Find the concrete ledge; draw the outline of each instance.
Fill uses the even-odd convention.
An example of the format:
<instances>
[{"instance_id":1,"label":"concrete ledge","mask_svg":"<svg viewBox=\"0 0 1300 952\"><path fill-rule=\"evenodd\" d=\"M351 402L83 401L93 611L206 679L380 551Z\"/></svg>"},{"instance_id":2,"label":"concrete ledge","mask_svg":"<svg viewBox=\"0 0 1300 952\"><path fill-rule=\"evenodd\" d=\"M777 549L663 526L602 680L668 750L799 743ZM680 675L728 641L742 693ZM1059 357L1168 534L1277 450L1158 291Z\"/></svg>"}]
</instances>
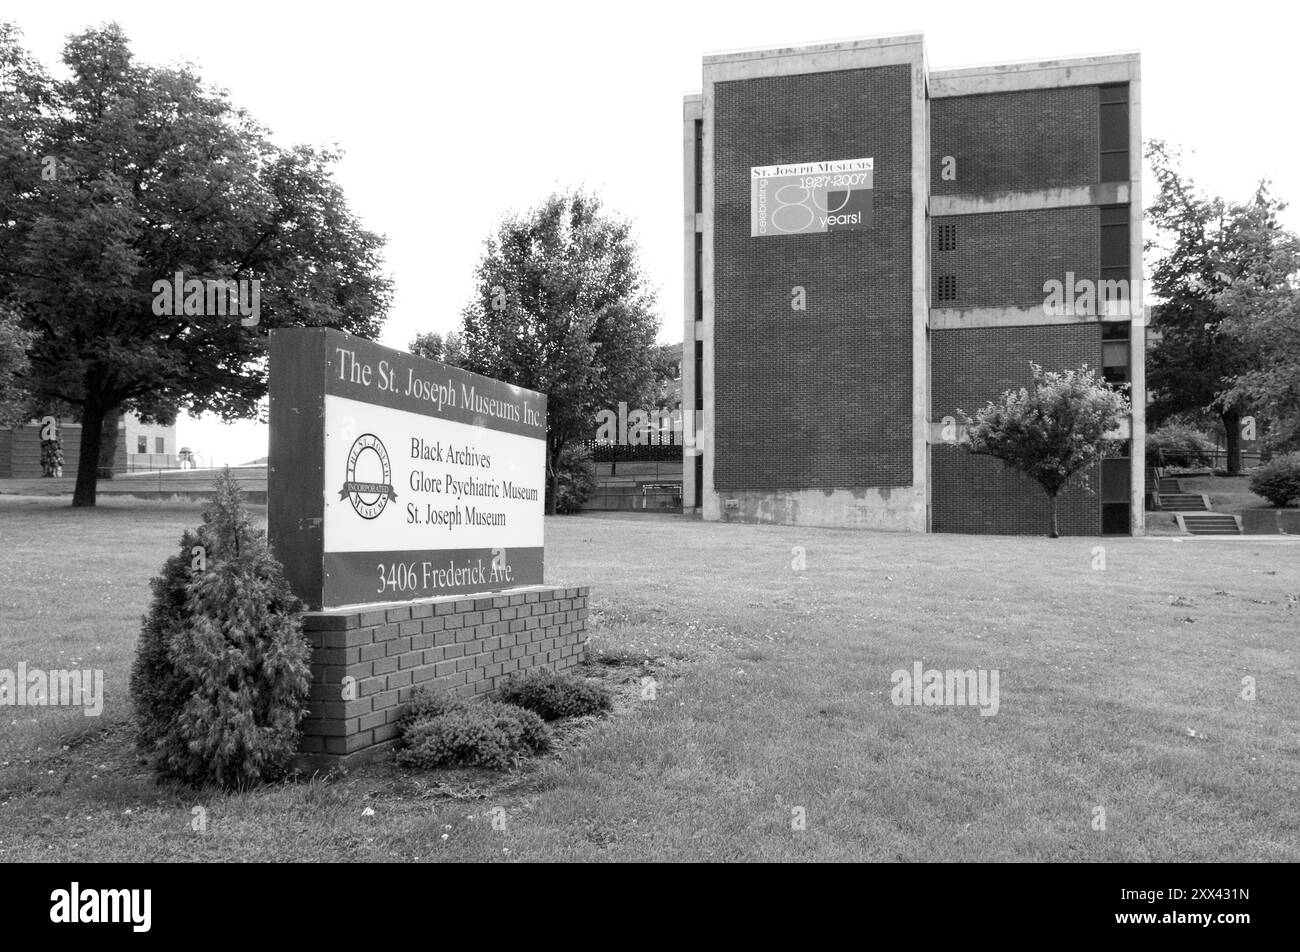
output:
<instances>
[{"instance_id":1,"label":"concrete ledge","mask_svg":"<svg viewBox=\"0 0 1300 952\"><path fill-rule=\"evenodd\" d=\"M1056 60L989 65L935 71L931 73L931 98L984 94L1025 90L1140 81L1140 56L1137 52Z\"/></svg>"},{"instance_id":2,"label":"concrete ledge","mask_svg":"<svg viewBox=\"0 0 1300 952\"><path fill-rule=\"evenodd\" d=\"M858 69L905 64L924 64L925 58L922 34L903 34L898 35L792 47L741 50L706 55L703 60L704 81L707 86L712 83L775 76Z\"/></svg>"},{"instance_id":3,"label":"concrete ledge","mask_svg":"<svg viewBox=\"0 0 1300 952\"><path fill-rule=\"evenodd\" d=\"M711 521L907 532L925 532L927 507L924 488L906 487L868 487L857 489L814 489L765 492L719 492L705 499L704 520Z\"/></svg>"},{"instance_id":4,"label":"concrete ledge","mask_svg":"<svg viewBox=\"0 0 1300 952\"><path fill-rule=\"evenodd\" d=\"M1240 519L1244 535L1293 535L1300 536L1300 509L1248 509L1242 511Z\"/></svg>"},{"instance_id":5,"label":"concrete ledge","mask_svg":"<svg viewBox=\"0 0 1300 952\"><path fill-rule=\"evenodd\" d=\"M1100 323L1110 318L1103 315L1068 314L1052 315L1047 313L1044 305L1027 306L932 308L929 313L929 324L932 331L952 330L966 328L983 328L1070 325Z\"/></svg>"},{"instance_id":6,"label":"concrete ledge","mask_svg":"<svg viewBox=\"0 0 1300 952\"><path fill-rule=\"evenodd\" d=\"M928 422L928 441L931 446L946 445L958 445L965 440L967 428L953 417L952 433L946 434L945 430L950 425L941 420ZM1131 438L1132 428L1131 417L1126 417L1120 421L1119 427L1105 435L1108 440L1123 441Z\"/></svg>"},{"instance_id":7,"label":"concrete ledge","mask_svg":"<svg viewBox=\"0 0 1300 952\"><path fill-rule=\"evenodd\" d=\"M1075 207L1129 204L1133 192L1128 182L1111 182L1087 186L1067 187L1029 191L992 193L965 195L934 195L930 197L930 215L935 217L1028 211Z\"/></svg>"}]
</instances>

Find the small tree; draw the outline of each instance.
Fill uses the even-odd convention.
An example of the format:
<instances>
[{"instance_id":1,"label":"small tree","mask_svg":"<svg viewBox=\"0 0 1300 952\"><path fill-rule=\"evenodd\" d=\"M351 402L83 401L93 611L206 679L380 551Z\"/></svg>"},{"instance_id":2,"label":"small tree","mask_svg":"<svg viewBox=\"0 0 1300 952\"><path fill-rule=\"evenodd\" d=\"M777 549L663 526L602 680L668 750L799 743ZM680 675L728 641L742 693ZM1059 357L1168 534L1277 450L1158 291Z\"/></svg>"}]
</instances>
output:
<instances>
[{"instance_id":1,"label":"small tree","mask_svg":"<svg viewBox=\"0 0 1300 952\"><path fill-rule=\"evenodd\" d=\"M1085 483L1087 469L1113 452L1114 443L1107 437L1132 410L1127 399L1096 376L1086 365L1077 371L1049 372L1032 363L1033 387L1007 391L972 418L959 410L967 434L962 447L972 454L994 457L1036 481L1046 492L1050 506L1050 538L1059 538L1057 496L1073 482Z\"/></svg>"},{"instance_id":2,"label":"small tree","mask_svg":"<svg viewBox=\"0 0 1300 952\"><path fill-rule=\"evenodd\" d=\"M215 498L197 531L183 533L180 552L170 557L153 583L154 599L141 634L131 678L131 690L138 720L138 743L159 774L193 784L213 783L224 788L247 787L285 774L295 754L310 681L309 648L301 633L302 604L291 592L261 530L254 527L242 501L242 494L227 470L218 478Z\"/></svg>"},{"instance_id":3,"label":"small tree","mask_svg":"<svg viewBox=\"0 0 1300 952\"><path fill-rule=\"evenodd\" d=\"M560 455L568 444L589 438L596 413L625 401L634 406L653 397L652 352L658 325L652 292L643 273L629 222L607 213L597 197L580 191L554 194L525 214L507 217L486 241L476 273L476 293L463 312L459 366L467 370L547 394L547 514L555 514L558 502Z\"/></svg>"}]
</instances>

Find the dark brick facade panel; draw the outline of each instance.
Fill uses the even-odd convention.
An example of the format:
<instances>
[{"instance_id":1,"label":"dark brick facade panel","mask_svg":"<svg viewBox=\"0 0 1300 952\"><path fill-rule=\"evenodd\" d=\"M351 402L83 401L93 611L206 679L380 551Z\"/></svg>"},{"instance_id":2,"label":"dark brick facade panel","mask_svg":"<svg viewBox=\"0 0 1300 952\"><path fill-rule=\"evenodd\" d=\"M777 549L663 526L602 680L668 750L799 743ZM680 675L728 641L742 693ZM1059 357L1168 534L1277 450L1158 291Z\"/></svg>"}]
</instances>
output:
<instances>
[{"instance_id":1,"label":"dark brick facade panel","mask_svg":"<svg viewBox=\"0 0 1300 952\"><path fill-rule=\"evenodd\" d=\"M933 99L931 103L931 190L934 196L1032 190L1069 186L1088 186L1099 182L1099 90L1095 85ZM945 181L941 178L943 156L953 156L957 161L957 180Z\"/></svg>"},{"instance_id":2,"label":"dark brick facade panel","mask_svg":"<svg viewBox=\"0 0 1300 952\"><path fill-rule=\"evenodd\" d=\"M901 66L726 82L715 85L714 186L716 486L721 492L911 486L911 67ZM861 231L750 238L750 169L754 166L864 157L875 159L872 228ZM807 290L807 311L791 311L791 289L799 285Z\"/></svg>"},{"instance_id":3,"label":"dark brick facade panel","mask_svg":"<svg viewBox=\"0 0 1300 952\"><path fill-rule=\"evenodd\" d=\"M42 478L41 456L40 425L31 424L9 429L0 430L0 478ZM58 432L64 458L63 475L67 477L76 475L80 458L81 425L77 424L59 423ZM118 472L125 472L127 465L127 457L125 429L118 428L114 458L114 469Z\"/></svg>"},{"instance_id":4,"label":"dark brick facade panel","mask_svg":"<svg viewBox=\"0 0 1300 952\"><path fill-rule=\"evenodd\" d=\"M938 421L960 409L973 414L1006 390L1028 386L1032 379L1030 362L1037 363L1049 371L1076 369L1085 363L1094 370L1100 370L1102 357L1101 326L1096 323L1050 326L979 328L932 331L930 344L932 372L931 420Z\"/></svg>"},{"instance_id":5,"label":"dark brick facade panel","mask_svg":"<svg viewBox=\"0 0 1300 952\"><path fill-rule=\"evenodd\" d=\"M1049 523L1048 500L1041 487L992 458L971 456L955 446L935 445L931 450L932 510L933 532L1002 535L1047 535ZM1090 479L1091 492L1079 486L1072 487L1062 494L1058 503L1058 523L1062 535L1097 536L1101 534L1101 505L1095 473Z\"/></svg>"},{"instance_id":6,"label":"dark brick facade panel","mask_svg":"<svg viewBox=\"0 0 1300 952\"><path fill-rule=\"evenodd\" d=\"M1005 391L1028 386L1032 379L1031 360L1052 372L1078 368L1084 364L1099 370L1102 352L1100 324L939 330L931 332L932 389L931 419L937 422L962 410L972 415ZM1047 501L1040 488L994 459L970 457L962 449L937 444L931 448L932 526L934 532L1046 535ZM1060 524L1063 535L1100 535L1101 515L1097 473L1088 476L1092 492L1076 486L1060 497Z\"/></svg>"},{"instance_id":7,"label":"dark brick facade panel","mask_svg":"<svg viewBox=\"0 0 1300 952\"><path fill-rule=\"evenodd\" d=\"M1094 206L1034 211L934 217L931 230L932 307L1042 306L1045 299L1044 284L1050 280L1064 282L1069 272L1077 279L1099 280L1100 276L1100 211ZM938 300L939 280L945 276L956 277L956 300ZM941 250L941 224L955 226L956 250Z\"/></svg>"}]
</instances>

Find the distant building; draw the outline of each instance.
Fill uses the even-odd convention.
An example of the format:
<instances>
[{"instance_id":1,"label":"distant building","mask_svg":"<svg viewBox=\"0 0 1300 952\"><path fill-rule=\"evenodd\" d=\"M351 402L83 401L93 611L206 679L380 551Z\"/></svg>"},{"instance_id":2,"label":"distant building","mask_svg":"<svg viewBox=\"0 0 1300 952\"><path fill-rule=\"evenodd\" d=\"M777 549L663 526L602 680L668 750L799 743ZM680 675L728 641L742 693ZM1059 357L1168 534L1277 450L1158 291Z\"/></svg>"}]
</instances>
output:
<instances>
[{"instance_id":1,"label":"distant building","mask_svg":"<svg viewBox=\"0 0 1300 952\"><path fill-rule=\"evenodd\" d=\"M175 460L181 448L177 445L176 425L143 424L134 414L127 414L122 420L129 468L134 470L175 468Z\"/></svg>"},{"instance_id":2,"label":"distant building","mask_svg":"<svg viewBox=\"0 0 1300 952\"><path fill-rule=\"evenodd\" d=\"M125 414L119 421L113 460L113 472L143 471L153 469L173 469L181 467L175 425L144 424L133 414ZM34 420L25 425L12 428L0 428L0 478L35 478L43 476L41 464L41 422ZM67 417L58 421L58 432L64 459L63 476L72 476L76 474L80 458L81 425Z\"/></svg>"},{"instance_id":3,"label":"distant building","mask_svg":"<svg viewBox=\"0 0 1300 952\"><path fill-rule=\"evenodd\" d=\"M1031 361L1056 371L1088 365L1113 383L1129 385L1134 412L1116 434L1125 451L1091 474L1092 493L1076 486L1061 497L1061 531L1074 535L1143 534L1145 392L1143 295L1133 293L1142 274L1140 71L1137 54L931 71L921 35L910 35L707 56L703 63L703 92L684 99L684 348L694 361L684 378L684 408L695 412L684 468L685 509L707 519L930 532L1040 534L1047 504L1042 490L991 458L971 456L954 446L958 410L974 413L1005 391L1029 384Z\"/></svg>"}]
</instances>

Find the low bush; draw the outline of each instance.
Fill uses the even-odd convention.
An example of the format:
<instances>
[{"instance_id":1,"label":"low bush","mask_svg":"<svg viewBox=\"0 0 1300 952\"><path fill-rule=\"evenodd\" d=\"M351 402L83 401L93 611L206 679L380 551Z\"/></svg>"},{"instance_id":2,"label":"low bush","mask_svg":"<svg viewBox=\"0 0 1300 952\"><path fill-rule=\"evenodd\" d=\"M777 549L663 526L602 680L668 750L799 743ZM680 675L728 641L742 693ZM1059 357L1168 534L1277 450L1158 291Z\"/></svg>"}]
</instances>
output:
<instances>
[{"instance_id":1,"label":"low bush","mask_svg":"<svg viewBox=\"0 0 1300 952\"><path fill-rule=\"evenodd\" d=\"M1300 452L1293 452L1273 459L1268 463L1254 470L1250 477L1250 488L1252 492L1266 499L1275 507L1284 508L1294 499L1300 499Z\"/></svg>"},{"instance_id":2,"label":"low bush","mask_svg":"<svg viewBox=\"0 0 1300 952\"><path fill-rule=\"evenodd\" d=\"M551 740L548 728L536 714L518 707L487 699L470 702L464 699L434 696L426 692L416 695L398 720L402 745L397 755L398 764L423 769L452 766L475 766L501 770L517 765L523 757L549 750Z\"/></svg>"},{"instance_id":3,"label":"low bush","mask_svg":"<svg viewBox=\"0 0 1300 952\"><path fill-rule=\"evenodd\" d=\"M538 669L523 675L511 675L497 690L495 696L501 701L527 709L548 721L591 714L599 714L611 711L613 704L612 693L603 685L570 675L559 674L547 669Z\"/></svg>"},{"instance_id":4,"label":"low bush","mask_svg":"<svg viewBox=\"0 0 1300 952\"><path fill-rule=\"evenodd\" d=\"M396 724L400 735L404 735L414 723L448 713L464 705L464 700L449 693L435 693L420 687L414 691L409 701L400 711Z\"/></svg>"}]
</instances>

